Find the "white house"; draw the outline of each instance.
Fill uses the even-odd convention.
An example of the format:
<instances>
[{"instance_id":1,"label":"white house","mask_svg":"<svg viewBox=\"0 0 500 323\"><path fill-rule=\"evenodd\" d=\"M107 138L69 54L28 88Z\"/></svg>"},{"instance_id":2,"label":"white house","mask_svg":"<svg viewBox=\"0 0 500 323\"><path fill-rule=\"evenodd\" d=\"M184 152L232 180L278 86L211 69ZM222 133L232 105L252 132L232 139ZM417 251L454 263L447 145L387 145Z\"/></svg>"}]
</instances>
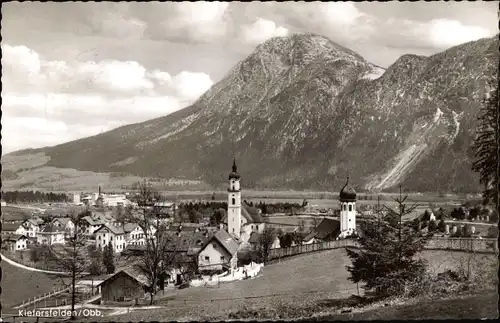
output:
<instances>
[{"instance_id":1,"label":"white house","mask_svg":"<svg viewBox=\"0 0 500 323\"><path fill-rule=\"evenodd\" d=\"M13 251L17 251L24 250L27 248L28 238L24 235L19 235L15 234L8 237L4 240L9 250Z\"/></svg>"},{"instance_id":2,"label":"white house","mask_svg":"<svg viewBox=\"0 0 500 323\"><path fill-rule=\"evenodd\" d=\"M124 225L124 230L126 234L126 243L132 245L145 245L145 236L146 236L143 229L138 225L138 224L128 223ZM154 237L156 232L156 228L152 225L147 233L149 237Z\"/></svg>"},{"instance_id":3,"label":"white house","mask_svg":"<svg viewBox=\"0 0 500 323\"><path fill-rule=\"evenodd\" d=\"M48 224L42 231L38 232L37 239L38 244L50 245L58 243L63 244L65 243L65 237L64 239L65 231L51 224Z\"/></svg>"},{"instance_id":4,"label":"white house","mask_svg":"<svg viewBox=\"0 0 500 323\"><path fill-rule=\"evenodd\" d=\"M74 234L75 226L75 225L72 220L68 217L63 217L65 218L57 218L53 219L52 224L53 225L66 233L66 235L72 236Z\"/></svg>"},{"instance_id":5,"label":"white house","mask_svg":"<svg viewBox=\"0 0 500 323\"><path fill-rule=\"evenodd\" d=\"M32 218L23 222L22 226L24 227L25 233L27 237L36 237L38 232L40 231L41 220L40 219Z\"/></svg>"},{"instance_id":6,"label":"white house","mask_svg":"<svg viewBox=\"0 0 500 323\"><path fill-rule=\"evenodd\" d=\"M103 213L94 213L90 216L86 216L82 218L82 225L81 223L82 228L87 235L92 235L102 226L106 224L108 224L112 222L112 217L107 215Z\"/></svg>"},{"instance_id":7,"label":"white house","mask_svg":"<svg viewBox=\"0 0 500 323\"><path fill-rule=\"evenodd\" d=\"M118 226L111 224L103 224L99 229L95 231L96 239L96 248L103 250L105 246L107 246L110 242L113 247L114 253L120 253L126 249L127 243L127 233L124 228L124 226Z\"/></svg>"},{"instance_id":8,"label":"white house","mask_svg":"<svg viewBox=\"0 0 500 323\"><path fill-rule=\"evenodd\" d=\"M205 242L198 253L198 269L200 272L204 271L234 269L237 267L237 256L238 244L225 230L221 229L209 238Z\"/></svg>"}]
</instances>

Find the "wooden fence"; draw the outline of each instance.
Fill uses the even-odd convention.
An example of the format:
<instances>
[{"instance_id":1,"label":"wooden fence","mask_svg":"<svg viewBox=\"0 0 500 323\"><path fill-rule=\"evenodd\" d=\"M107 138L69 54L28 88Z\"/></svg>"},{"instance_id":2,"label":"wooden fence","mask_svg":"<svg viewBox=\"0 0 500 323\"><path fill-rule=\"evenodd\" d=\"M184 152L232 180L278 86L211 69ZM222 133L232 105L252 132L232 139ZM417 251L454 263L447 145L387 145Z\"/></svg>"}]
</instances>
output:
<instances>
[{"instance_id":1,"label":"wooden fence","mask_svg":"<svg viewBox=\"0 0 500 323\"><path fill-rule=\"evenodd\" d=\"M491 253L498 253L498 239L485 239L463 238L431 238L428 242L424 249L431 250L446 250L472 252ZM268 261L302 254L348 247L359 248L360 244L356 240L346 239L338 240L316 243L299 245L285 248L270 249Z\"/></svg>"}]
</instances>

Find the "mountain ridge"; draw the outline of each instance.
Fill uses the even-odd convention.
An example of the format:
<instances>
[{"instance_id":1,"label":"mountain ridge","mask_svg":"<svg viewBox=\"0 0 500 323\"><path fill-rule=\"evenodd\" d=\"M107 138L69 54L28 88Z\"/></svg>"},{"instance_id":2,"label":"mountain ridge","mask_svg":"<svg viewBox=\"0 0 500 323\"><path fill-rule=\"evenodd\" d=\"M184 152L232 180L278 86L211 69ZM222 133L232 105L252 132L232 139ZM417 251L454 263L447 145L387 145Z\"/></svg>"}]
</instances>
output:
<instances>
[{"instance_id":1,"label":"mountain ridge","mask_svg":"<svg viewBox=\"0 0 500 323\"><path fill-rule=\"evenodd\" d=\"M326 37L309 33L271 39L257 46L254 52L234 66L225 77L214 85L190 106L166 116L118 128L102 134L34 151L50 156L47 166L72 168L100 172L123 172L140 176L183 177L203 180L215 186L223 185L233 157L237 158L246 186L258 188L334 189L340 186L349 172L359 189L380 190L388 189L400 183L414 191L476 191L479 187L477 178L470 169L471 157L470 146L474 133L475 119L484 91L484 85L494 74L493 66L498 63L497 39L485 39L456 46L432 56L404 55L383 71L354 52L330 41Z\"/></svg>"}]
</instances>

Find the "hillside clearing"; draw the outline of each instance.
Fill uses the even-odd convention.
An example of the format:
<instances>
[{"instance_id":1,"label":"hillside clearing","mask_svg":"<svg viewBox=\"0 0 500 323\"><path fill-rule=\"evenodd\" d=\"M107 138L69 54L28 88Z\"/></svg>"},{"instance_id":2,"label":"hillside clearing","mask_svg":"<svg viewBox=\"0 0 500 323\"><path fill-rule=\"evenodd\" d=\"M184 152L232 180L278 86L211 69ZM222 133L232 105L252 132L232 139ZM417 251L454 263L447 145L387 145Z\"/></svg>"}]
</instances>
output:
<instances>
[{"instance_id":1,"label":"hillside clearing","mask_svg":"<svg viewBox=\"0 0 500 323\"><path fill-rule=\"evenodd\" d=\"M264 267L263 274L254 279L221 284L219 288L190 288L177 291L173 293L158 294L159 304L165 306L165 309L152 310L147 312L135 312L125 315L112 316L112 321L147 321L156 320L163 321L187 319L192 320L207 319L227 319L229 314L238 310L251 308L266 310L283 306L293 307L314 306L321 302L327 302L333 299L341 299L357 293L356 285L350 282L345 267L350 262L344 250L338 249L306 255ZM460 257L464 253L454 253L450 257L445 257L446 251L426 251L422 254L429 261L430 269L435 272L441 271L458 265ZM492 262L497 258L491 256Z\"/></svg>"},{"instance_id":2,"label":"hillside clearing","mask_svg":"<svg viewBox=\"0 0 500 323\"><path fill-rule=\"evenodd\" d=\"M19 268L9 264L5 261L1 261L2 276L2 280L1 284L2 290L1 298L2 302L2 308L4 312L12 312L12 307L19 305L30 298L50 292L63 286L61 279L56 275L51 275L43 273L25 270ZM68 278L65 278L65 282L68 282Z\"/></svg>"}]
</instances>

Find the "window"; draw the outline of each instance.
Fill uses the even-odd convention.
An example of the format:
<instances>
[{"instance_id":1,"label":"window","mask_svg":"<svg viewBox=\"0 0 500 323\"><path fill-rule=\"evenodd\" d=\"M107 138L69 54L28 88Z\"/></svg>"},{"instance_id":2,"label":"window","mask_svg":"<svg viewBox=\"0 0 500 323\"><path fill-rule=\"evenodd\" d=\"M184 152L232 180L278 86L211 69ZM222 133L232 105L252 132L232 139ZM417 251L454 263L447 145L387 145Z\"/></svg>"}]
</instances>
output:
<instances>
[{"instance_id":1,"label":"window","mask_svg":"<svg viewBox=\"0 0 500 323\"><path fill-rule=\"evenodd\" d=\"M216 245L218 244L214 243L212 244L213 248L216 248L218 246Z\"/></svg>"},{"instance_id":2,"label":"window","mask_svg":"<svg viewBox=\"0 0 500 323\"><path fill-rule=\"evenodd\" d=\"M235 205L235 198L232 198L232 204Z\"/></svg>"},{"instance_id":3,"label":"window","mask_svg":"<svg viewBox=\"0 0 500 323\"><path fill-rule=\"evenodd\" d=\"M352 205L349 205L349 211L352 211Z\"/></svg>"},{"instance_id":4,"label":"window","mask_svg":"<svg viewBox=\"0 0 500 323\"><path fill-rule=\"evenodd\" d=\"M113 237L111 235L110 240L111 241L113 241Z\"/></svg>"},{"instance_id":5,"label":"window","mask_svg":"<svg viewBox=\"0 0 500 323\"><path fill-rule=\"evenodd\" d=\"M204 257L205 261L209 261L210 260L209 256L206 256Z\"/></svg>"},{"instance_id":6,"label":"window","mask_svg":"<svg viewBox=\"0 0 500 323\"><path fill-rule=\"evenodd\" d=\"M225 261L225 257L223 256L221 256L220 259L222 262Z\"/></svg>"},{"instance_id":7,"label":"window","mask_svg":"<svg viewBox=\"0 0 500 323\"><path fill-rule=\"evenodd\" d=\"M235 189L234 184L232 187L233 192Z\"/></svg>"}]
</instances>

